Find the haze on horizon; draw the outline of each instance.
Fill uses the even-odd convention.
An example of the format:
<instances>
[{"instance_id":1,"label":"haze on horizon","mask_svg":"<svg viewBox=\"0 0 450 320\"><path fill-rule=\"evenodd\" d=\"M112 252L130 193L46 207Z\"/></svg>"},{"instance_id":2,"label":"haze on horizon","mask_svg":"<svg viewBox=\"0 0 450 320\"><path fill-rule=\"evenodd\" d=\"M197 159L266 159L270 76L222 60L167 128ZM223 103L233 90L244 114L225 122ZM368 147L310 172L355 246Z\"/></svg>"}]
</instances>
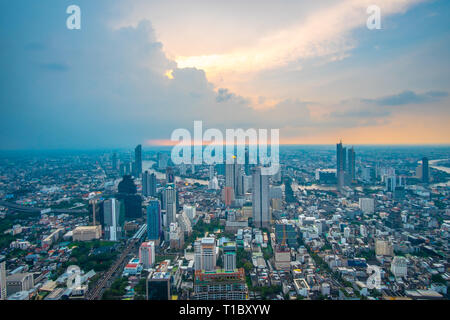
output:
<instances>
[{"instance_id":1,"label":"haze on horizon","mask_svg":"<svg viewBox=\"0 0 450 320\"><path fill-rule=\"evenodd\" d=\"M75 1L36 0L3 1L0 7L0 109L0 150L24 149L117 148L135 145L166 145L174 128L186 128L192 132L194 120L202 120L206 129L251 128L280 129L281 144L321 144L332 145L342 139L346 145L395 144L450 144L450 138L450 61L450 25L448 21L450 2L443 0L327 0L318 2L293 0L230 1L180 0L127 2L122 0L76 1L82 12L82 30L67 30L65 9ZM375 3L381 8L382 30L368 30L366 7Z\"/></svg>"}]
</instances>

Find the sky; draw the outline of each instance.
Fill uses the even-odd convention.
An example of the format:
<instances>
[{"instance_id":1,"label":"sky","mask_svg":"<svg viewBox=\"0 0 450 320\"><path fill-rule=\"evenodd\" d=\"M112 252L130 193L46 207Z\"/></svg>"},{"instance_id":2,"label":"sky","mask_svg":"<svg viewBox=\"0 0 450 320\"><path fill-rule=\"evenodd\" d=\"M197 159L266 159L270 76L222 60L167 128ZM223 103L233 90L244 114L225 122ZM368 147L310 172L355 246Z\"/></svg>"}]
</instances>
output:
<instances>
[{"instance_id":1,"label":"sky","mask_svg":"<svg viewBox=\"0 0 450 320\"><path fill-rule=\"evenodd\" d=\"M167 0L163 1L81 0L5 0L0 2L0 149L121 148L142 144L146 146L169 143L172 131L179 128L193 129L194 120L202 120L204 129L280 129L280 142L287 144L333 144L342 139L345 144L450 144L450 58L450 25L448 21L450 2L446 0L325 0L320 1L268 0ZM66 27L67 7L74 4L81 8L81 30L70 30ZM368 6L374 4L381 9L381 29L369 30L366 25Z\"/></svg>"}]
</instances>

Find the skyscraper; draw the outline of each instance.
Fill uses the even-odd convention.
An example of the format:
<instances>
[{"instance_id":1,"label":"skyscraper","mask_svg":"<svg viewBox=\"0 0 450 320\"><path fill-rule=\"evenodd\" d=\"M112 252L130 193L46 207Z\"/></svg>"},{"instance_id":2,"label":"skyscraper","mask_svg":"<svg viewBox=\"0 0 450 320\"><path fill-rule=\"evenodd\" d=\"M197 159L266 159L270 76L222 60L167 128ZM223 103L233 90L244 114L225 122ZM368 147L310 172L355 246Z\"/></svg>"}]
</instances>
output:
<instances>
[{"instance_id":1,"label":"skyscraper","mask_svg":"<svg viewBox=\"0 0 450 320\"><path fill-rule=\"evenodd\" d=\"M342 189L344 185L345 171L345 160L344 156L345 154L344 149L342 145L342 141L336 145L337 153L336 152L337 165L336 172L337 178L337 182L338 190Z\"/></svg>"},{"instance_id":2,"label":"skyscraper","mask_svg":"<svg viewBox=\"0 0 450 320\"><path fill-rule=\"evenodd\" d=\"M137 178L141 176L142 172L142 147L143 146L139 145L135 148L135 170L134 174Z\"/></svg>"},{"instance_id":3,"label":"skyscraper","mask_svg":"<svg viewBox=\"0 0 450 320\"><path fill-rule=\"evenodd\" d=\"M116 199L123 200L125 207L125 217L129 219L134 219L142 217L142 200L141 196L137 194L137 189L135 183L130 175L125 175L122 180L118 185L118 194L116 195Z\"/></svg>"},{"instance_id":4,"label":"skyscraper","mask_svg":"<svg viewBox=\"0 0 450 320\"><path fill-rule=\"evenodd\" d=\"M236 160L236 157L233 157L233 162L231 163L227 163L225 166L225 186L228 187L232 188L234 196L232 200L234 200L234 197L243 195L242 194L242 188L239 188L239 183L242 178L241 178L244 173L241 169L242 169L242 165L238 164Z\"/></svg>"},{"instance_id":5,"label":"skyscraper","mask_svg":"<svg viewBox=\"0 0 450 320\"><path fill-rule=\"evenodd\" d=\"M236 269L236 244L233 242L225 242L223 246L223 256L224 268L225 272L234 272Z\"/></svg>"},{"instance_id":6,"label":"skyscraper","mask_svg":"<svg viewBox=\"0 0 450 320\"><path fill-rule=\"evenodd\" d=\"M177 200L176 189L174 184L168 184L164 190L163 191L163 208L166 212L167 218L167 224L163 227L169 227L171 223L176 222L177 204Z\"/></svg>"},{"instance_id":7,"label":"skyscraper","mask_svg":"<svg viewBox=\"0 0 450 320\"><path fill-rule=\"evenodd\" d=\"M155 261L155 243L152 241L148 241L150 242L146 242L142 243L139 249L139 262L142 263L144 268L148 269L152 267Z\"/></svg>"},{"instance_id":8,"label":"skyscraper","mask_svg":"<svg viewBox=\"0 0 450 320\"><path fill-rule=\"evenodd\" d=\"M124 206L122 202L114 198L105 200L103 204L104 208L104 222L105 238L110 241L118 241L124 237L124 232L123 228L125 220L124 210Z\"/></svg>"},{"instance_id":9,"label":"skyscraper","mask_svg":"<svg viewBox=\"0 0 450 320\"><path fill-rule=\"evenodd\" d=\"M348 170L349 181L350 183L354 181L355 181L356 177L355 162L355 154L354 147L350 148L352 149L348 149L348 158L347 156Z\"/></svg>"},{"instance_id":10,"label":"skyscraper","mask_svg":"<svg viewBox=\"0 0 450 320\"><path fill-rule=\"evenodd\" d=\"M269 182L268 175L263 175L261 171L261 167L253 168L252 180L253 182L252 201L253 213L253 222L255 227L262 228L268 228L270 224L271 218L269 203L270 196L269 191Z\"/></svg>"},{"instance_id":11,"label":"skyscraper","mask_svg":"<svg viewBox=\"0 0 450 320\"><path fill-rule=\"evenodd\" d=\"M118 164L117 153L113 153L112 158L112 170L116 171L120 168L118 168Z\"/></svg>"},{"instance_id":12,"label":"skyscraper","mask_svg":"<svg viewBox=\"0 0 450 320\"><path fill-rule=\"evenodd\" d=\"M6 285L6 265L5 261L1 261L0 259L0 300L6 300L7 296Z\"/></svg>"},{"instance_id":13,"label":"skyscraper","mask_svg":"<svg viewBox=\"0 0 450 320\"><path fill-rule=\"evenodd\" d=\"M142 179L142 195L148 197L148 196L155 197L156 195L156 184L157 184L156 180L156 176L154 173L150 173L146 170L143 174Z\"/></svg>"},{"instance_id":14,"label":"skyscraper","mask_svg":"<svg viewBox=\"0 0 450 320\"><path fill-rule=\"evenodd\" d=\"M206 237L199 240L197 240L194 245L194 266L195 270L202 270L207 272L211 272L215 270L216 264L216 242L215 238L210 237Z\"/></svg>"},{"instance_id":15,"label":"skyscraper","mask_svg":"<svg viewBox=\"0 0 450 320\"><path fill-rule=\"evenodd\" d=\"M148 240L155 241L160 241L162 222L160 203L159 200L154 199L149 202L147 209L147 234Z\"/></svg>"},{"instance_id":16,"label":"skyscraper","mask_svg":"<svg viewBox=\"0 0 450 320\"><path fill-rule=\"evenodd\" d=\"M175 174L173 168L174 167L167 167L166 170L166 183L175 183Z\"/></svg>"},{"instance_id":17,"label":"skyscraper","mask_svg":"<svg viewBox=\"0 0 450 320\"><path fill-rule=\"evenodd\" d=\"M422 182L425 183L429 183L429 164L427 156L422 159Z\"/></svg>"}]
</instances>

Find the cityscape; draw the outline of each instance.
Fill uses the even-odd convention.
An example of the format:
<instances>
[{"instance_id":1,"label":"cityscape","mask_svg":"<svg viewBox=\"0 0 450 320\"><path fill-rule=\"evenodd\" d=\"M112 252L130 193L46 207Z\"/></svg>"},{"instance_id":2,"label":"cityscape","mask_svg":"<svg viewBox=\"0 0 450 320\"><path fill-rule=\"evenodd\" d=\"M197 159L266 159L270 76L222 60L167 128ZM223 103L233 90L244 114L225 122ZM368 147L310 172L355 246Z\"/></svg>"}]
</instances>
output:
<instances>
[{"instance_id":1,"label":"cityscape","mask_svg":"<svg viewBox=\"0 0 450 320\"><path fill-rule=\"evenodd\" d=\"M340 142L335 146L280 146L280 170L272 176L261 175L261 166L248 163L248 147L244 164L228 163L212 165L172 164L169 147L143 149L140 144L133 150L2 154L0 158L1 286L2 300L53 300L78 299L101 300L376 300L447 299L450 214L449 202L450 174L450 146L348 146ZM379 282L373 286L369 280L379 275ZM368 272L369 268L376 269L376 273Z\"/></svg>"},{"instance_id":2,"label":"cityscape","mask_svg":"<svg viewBox=\"0 0 450 320\"><path fill-rule=\"evenodd\" d=\"M127 312L127 317L140 315L153 317L202 318L305 316L309 307L316 316L356 316L355 305L363 309L357 316L372 313L383 319L387 314L386 304L415 314L414 307L429 311L422 303L442 304L450 300L450 76L450 1L446 0L85 0L2 0L0 8L0 316L10 319L5 306L21 313L85 317L96 312Z\"/></svg>"}]
</instances>

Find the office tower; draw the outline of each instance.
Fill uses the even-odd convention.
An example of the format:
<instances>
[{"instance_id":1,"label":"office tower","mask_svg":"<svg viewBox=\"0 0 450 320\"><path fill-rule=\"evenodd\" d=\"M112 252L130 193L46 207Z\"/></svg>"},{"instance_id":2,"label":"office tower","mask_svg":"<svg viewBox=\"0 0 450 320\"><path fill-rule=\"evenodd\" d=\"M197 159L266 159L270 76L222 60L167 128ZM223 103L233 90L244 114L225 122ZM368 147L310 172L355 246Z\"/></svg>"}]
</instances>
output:
<instances>
[{"instance_id":1,"label":"office tower","mask_svg":"<svg viewBox=\"0 0 450 320\"><path fill-rule=\"evenodd\" d=\"M391 268L390 269L393 275L397 278L402 277L406 277L407 275L407 270L408 260L404 257L399 256L395 256L391 264Z\"/></svg>"},{"instance_id":2,"label":"office tower","mask_svg":"<svg viewBox=\"0 0 450 320\"><path fill-rule=\"evenodd\" d=\"M393 229L401 229L402 227L402 219L400 210L394 210L390 212L388 217L386 221L386 226Z\"/></svg>"},{"instance_id":3,"label":"office tower","mask_svg":"<svg viewBox=\"0 0 450 320\"><path fill-rule=\"evenodd\" d=\"M375 202L373 198L359 198L359 206L362 212L366 214L373 214L374 212L375 206Z\"/></svg>"},{"instance_id":4,"label":"office tower","mask_svg":"<svg viewBox=\"0 0 450 320\"><path fill-rule=\"evenodd\" d=\"M345 172L345 160L344 156L345 154L344 149L342 145L342 141L336 145L337 154L336 152L337 166L336 170L337 184L338 190L342 190L343 186L344 186Z\"/></svg>"},{"instance_id":5,"label":"office tower","mask_svg":"<svg viewBox=\"0 0 450 320\"><path fill-rule=\"evenodd\" d=\"M207 272L211 272L215 270L216 264L216 242L215 238L210 237L206 237L199 240L197 240L194 245L194 256L195 270L203 270Z\"/></svg>"},{"instance_id":6,"label":"office tower","mask_svg":"<svg viewBox=\"0 0 450 320\"><path fill-rule=\"evenodd\" d=\"M177 222L172 222L169 226L169 234L170 248L179 250L183 249L184 245L184 233L183 231Z\"/></svg>"},{"instance_id":7,"label":"office tower","mask_svg":"<svg viewBox=\"0 0 450 320\"><path fill-rule=\"evenodd\" d=\"M155 273L150 273L147 279L146 292L146 300L170 300L170 279L171 277L170 272L153 272Z\"/></svg>"},{"instance_id":8,"label":"office tower","mask_svg":"<svg viewBox=\"0 0 450 320\"><path fill-rule=\"evenodd\" d=\"M178 224L184 234L189 235L192 233L192 226L190 218L187 215L184 211L180 214L178 214L177 219Z\"/></svg>"},{"instance_id":9,"label":"office tower","mask_svg":"<svg viewBox=\"0 0 450 320\"><path fill-rule=\"evenodd\" d=\"M233 203L234 199L234 191L232 187L229 187L225 186L222 192L223 192L223 200L225 204L225 206L229 206Z\"/></svg>"},{"instance_id":10,"label":"office tower","mask_svg":"<svg viewBox=\"0 0 450 320\"><path fill-rule=\"evenodd\" d=\"M121 240L124 236L124 232L123 228L125 220L124 209L123 202L119 201L114 198L105 200L103 204L104 208L104 221L105 239L112 241L117 241Z\"/></svg>"},{"instance_id":11,"label":"office tower","mask_svg":"<svg viewBox=\"0 0 450 320\"><path fill-rule=\"evenodd\" d=\"M236 185L237 183L236 190L238 196L243 196L245 192L244 191L244 179L245 175L244 168L241 166L240 165L237 174Z\"/></svg>"},{"instance_id":12,"label":"office tower","mask_svg":"<svg viewBox=\"0 0 450 320\"><path fill-rule=\"evenodd\" d=\"M211 181L215 176L215 170L214 165L210 165L209 168L209 180Z\"/></svg>"},{"instance_id":13,"label":"office tower","mask_svg":"<svg viewBox=\"0 0 450 320\"><path fill-rule=\"evenodd\" d=\"M112 170L117 171L119 169L118 166L118 162L117 153L113 153L112 158Z\"/></svg>"},{"instance_id":14,"label":"office tower","mask_svg":"<svg viewBox=\"0 0 450 320\"><path fill-rule=\"evenodd\" d=\"M7 296L6 275L6 262L0 260L0 300L6 300Z\"/></svg>"},{"instance_id":15,"label":"office tower","mask_svg":"<svg viewBox=\"0 0 450 320\"><path fill-rule=\"evenodd\" d=\"M166 170L166 183L175 183L175 174L173 168L174 167L167 167Z\"/></svg>"},{"instance_id":16,"label":"office tower","mask_svg":"<svg viewBox=\"0 0 450 320\"><path fill-rule=\"evenodd\" d=\"M429 162L427 157L424 157L422 160L422 182L425 183L429 183Z\"/></svg>"},{"instance_id":17,"label":"office tower","mask_svg":"<svg viewBox=\"0 0 450 320\"><path fill-rule=\"evenodd\" d=\"M190 221L194 221L194 220L196 216L196 207L194 206L187 205L183 205L183 210L185 214L186 214Z\"/></svg>"},{"instance_id":18,"label":"office tower","mask_svg":"<svg viewBox=\"0 0 450 320\"><path fill-rule=\"evenodd\" d=\"M147 171L145 171L142 178L142 192L143 196L149 197L155 197L156 195L156 184L157 186L156 176L154 173L150 173Z\"/></svg>"},{"instance_id":19,"label":"office tower","mask_svg":"<svg viewBox=\"0 0 450 320\"><path fill-rule=\"evenodd\" d=\"M227 272L234 272L236 269L236 244L233 242L225 242L223 245L223 253L224 271Z\"/></svg>"},{"instance_id":20,"label":"office tower","mask_svg":"<svg viewBox=\"0 0 450 320\"><path fill-rule=\"evenodd\" d=\"M260 228L268 228L270 224L271 220L271 214L269 206L270 199L269 190L269 184L267 175L263 175L261 171L261 167L253 168L253 173L252 177L253 181L252 195L253 219L254 226Z\"/></svg>"},{"instance_id":21,"label":"office tower","mask_svg":"<svg viewBox=\"0 0 450 320\"><path fill-rule=\"evenodd\" d=\"M201 270L195 271L194 282L194 287L193 300L248 300L248 288L245 279L245 270L241 268L231 272L220 272L219 270L208 272Z\"/></svg>"},{"instance_id":22,"label":"office tower","mask_svg":"<svg viewBox=\"0 0 450 320\"><path fill-rule=\"evenodd\" d=\"M195 271L200 270L202 270L202 263L201 258L202 260L201 249L201 241L200 239L196 239L194 243L194 267Z\"/></svg>"},{"instance_id":23,"label":"office tower","mask_svg":"<svg viewBox=\"0 0 450 320\"><path fill-rule=\"evenodd\" d=\"M242 167L242 165L238 164L236 158L237 157L233 157L233 163L227 163L225 166L225 186L228 187L232 188L234 196L232 200L233 201L235 197L240 196L242 196L242 188L239 188L240 179L242 179L241 176L243 175L243 171L241 171Z\"/></svg>"},{"instance_id":24,"label":"office tower","mask_svg":"<svg viewBox=\"0 0 450 320\"><path fill-rule=\"evenodd\" d=\"M172 222L176 222L177 204L177 200L176 189L174 184L168 184L163 191L162 195L163 197L163 208L166 212L167 218L167 225L165 225L165 227L169 227L169 226Z\"/></svg>"},{"instance_id":25,"label":"office tower","mask_svg":"<svg viewBox=\"0 0 450 320\"><path fill-rule=\"evenodd\" d=\"M167 154L163 153L158 153L157 156L157 163L158 169L163 170L165 170L168 164L168 162L169 156Z\"/></svg>"},{"instance_id":26,"label":"office tower","mask_svg":"<svg viewBox=\"0 0 450 320\"><path fill-rule=\"evenodd\" d=\"M251 175L251 171L249 150L247 146L245 149L245 160L244 169L245 175Z\"/></svg>"},{"instance_id":27,"label":"office tower","mask_svg":"<svg viewBox=\"0 0 450 320\"><path fill-rule=\"evenodd\" d=\"M131 162L123 162L125 163L120 163L120 171L119 169L120 175L125 176L123 175L128 175L132 174L132 166Z\"/></svg>"},{"instance_id":28,"label":"office tower","mask_svg":"<svg viewBox=\"0 0 450 320\"><path fill-rule=\"evenodd\" d=\"M139 145L135 148L135 169L134 174L136 178L140 177L142 173L142 147L143 146Z\"/></svg>"},{"instance_id":29,"label":"office tower","mask_svg":"<svg viewBox=\"0 0 450 320\"><path fill-rule=\"evenodd\" d=\"M352 149L348 149L348 155L347 159L348 167L348 172L349 182L351 183L355 181L356 179L355 160L355 154L354 147L350 148Z\"/></svg>"},{"instance_id":30,"label":"office tower","mask_svg":"<svg viewBox=\"0 0 450 320\"><path fill-rule=\"evenodd\" d=\"M147 208L147 234L148 240L159 242L161 235L162 222L161 209L159 200L154 199L149 201Z\"/></svg>"},{"instance_id":31,"label":"office tower","mask_svg":"<svg viewBox=\"0 0 450 320\"><path fill-rule=\"evenodd\" d=\"M142 200L141 196L137 194L137 189L135 183L130 175L124 175L122 181L118 185L118 193L115 197L119 200L123 200L125 207L125 217L128 219L134 219L142 217Z\"/></svg>"},{"instance_id":32,"label":"office tower","mask_svg":"<svg viewBox=\"0 0 450 320\"><path fill-rule=\"evenodd\" d=\"M373 182L376 178L376 171L373 167L369 166L366 166L362 168L361 173L361 179L365 182L369 182L367 183Z\"/></svg>"},{"instance_id":33,"label":"office tower","mask_svg":"<svg viewBox=\"0 0 450 320\"><path fill-rule=\"evenodd\" d=\"M148 241L150 242L146 242L142 243L139 249L139 261L143 266L144 269L148 269L152 267L155 262L155 243L152 241Z\"/></svg>"}]
</instances>

